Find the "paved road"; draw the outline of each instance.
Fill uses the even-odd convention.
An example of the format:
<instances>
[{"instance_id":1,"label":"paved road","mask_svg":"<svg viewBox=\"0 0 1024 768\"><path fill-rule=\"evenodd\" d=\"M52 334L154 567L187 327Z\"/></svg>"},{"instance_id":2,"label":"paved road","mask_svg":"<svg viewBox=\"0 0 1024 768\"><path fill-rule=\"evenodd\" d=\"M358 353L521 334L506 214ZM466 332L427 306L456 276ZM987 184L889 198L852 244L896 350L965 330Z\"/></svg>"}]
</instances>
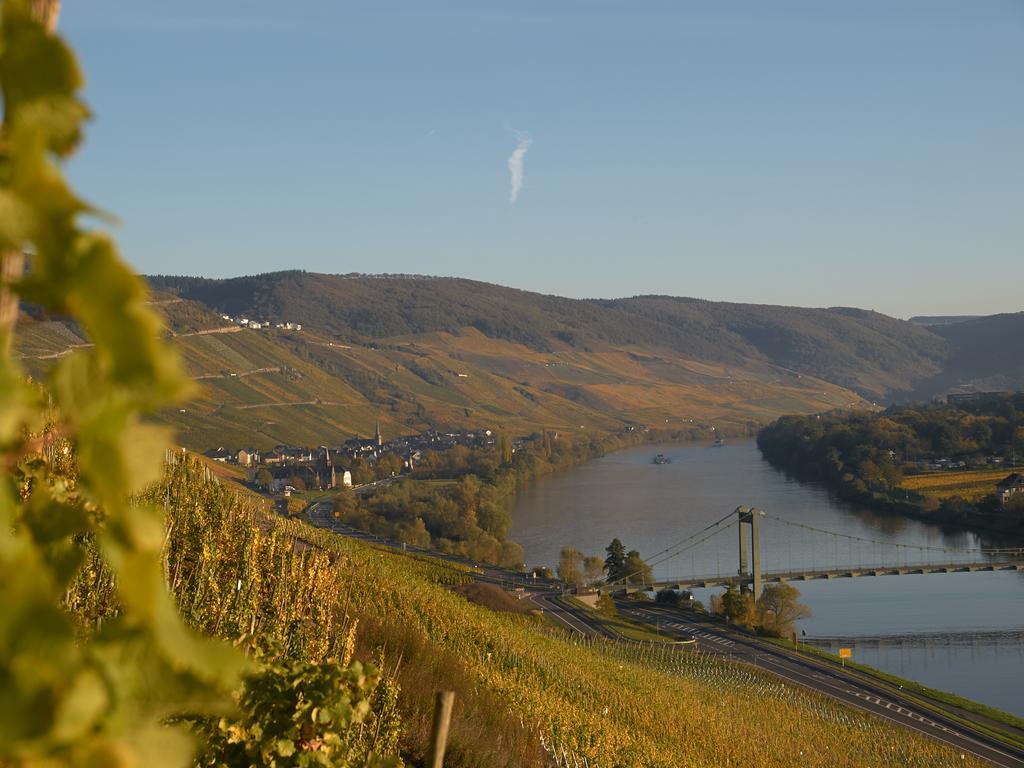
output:
<instances>
[{"instance_id":1,"label":"paved road","mask_svg":"<svg viewBox=\"0 0 1024 768\"><path fill-rule=\"evenodd\" d=\"M617 603L621 614L682 639L694 638L700 650L747 663L771 674L940 741L960 751L1004 768L1024 768L1024 750L1008 746L949 718L943 711L908 699L896 688L858 674L844 671L826 662L779 648L695 615L659 606L624 600ZM351 528L333 518L333 503L313 502L305 510L314 524L352 538L401 550L417 552L472 568L471 575L475 580L498 584L507 588L520 587L527 590L531 602L572 633L587 636L619 637L594 617L593 612L565 603L555 582L534 580L499 568L478 565L459 557L408 546Z\"/></svg>"}]
</instances>

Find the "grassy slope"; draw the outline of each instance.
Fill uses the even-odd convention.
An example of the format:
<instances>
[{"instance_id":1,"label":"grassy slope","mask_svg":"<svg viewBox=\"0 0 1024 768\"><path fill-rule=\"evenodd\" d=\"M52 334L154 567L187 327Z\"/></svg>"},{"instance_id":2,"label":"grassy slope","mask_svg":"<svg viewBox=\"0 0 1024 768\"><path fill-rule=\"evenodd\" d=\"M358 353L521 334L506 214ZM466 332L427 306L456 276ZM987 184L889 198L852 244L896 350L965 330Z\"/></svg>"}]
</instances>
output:
<instances>
[{"instance_id":1,"label":"grassy slope","mask_svg":"<svg viewBox=\"0 0 1024 768\"><path fill-rule=\"evenodd\" d=\"M524 434L539 429L616 431L630 422L683 431L712 423L728 432L744 433L750 425L790 412L809 412L864 402L840 387L759 361L741 366L691 359L665 348L603 343L581 349L555 339L545 351L508 339L490 337L475 328L397 336L385 340L343 343L316 331L238 330L198 303L157 297L157 306L164 314L189 374L196 378L198 393L183 409L168 409L159 419L176 429L180 443L199 451L216 445L270 447L280 442L336 444L353 435L371 435L378 418L386 436L436 426L490 427ZM29 323L25 325L30 343L20 349L31 372L40 374L57 359L49 356L83 342L60 323Z\"/></svg>"},{"instance_id":2,"label":"grassy slope","mask_svg":"<svg viewBox=\"0 0 1024 768\"><path fill-rule=\"evenodd\" d=\"M283 272L228 280L164 277L151 278L152 284L229 312L282 321L293 320L345 340L385 339L406 335L476 328L489 337L519 342L537 350L553 350L557 341L583 351L603 345L663 348L682 357L731 365L772 364L827 379L878 398L893 390L909 390L915 381L935 374L948 353L946 342L929 330L872 312L842 308L814 309L736 304L657 296L610 300L576 300L533 293L468 280L439 278L346 276Z\"/></svg>"}]
</instances>

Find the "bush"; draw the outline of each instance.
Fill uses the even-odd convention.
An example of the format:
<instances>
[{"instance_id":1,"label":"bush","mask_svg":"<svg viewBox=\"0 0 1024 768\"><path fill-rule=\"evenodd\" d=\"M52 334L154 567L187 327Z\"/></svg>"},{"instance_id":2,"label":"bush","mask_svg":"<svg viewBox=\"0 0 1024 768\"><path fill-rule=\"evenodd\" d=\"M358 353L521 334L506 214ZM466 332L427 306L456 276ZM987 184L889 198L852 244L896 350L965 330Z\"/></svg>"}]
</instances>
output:
<instances>
[{"instance_id":1,"label":"bush","mask_svg":"<svg viewBox=\"0 0 1024 768\"><path fill-rule=\"evenodd\" d=\"M607 593L604 593L599 596L596 605L597 610L602 614L609 617L613 617L619 615L614 600L611 595Z\"/></svg>"},{"instance_id":2,"label":"bush","mask_svg":"<svg viewBox=\"0 0 1024 768\"><path fill-rule=\"evenodd\" d=\"M290 766L322 766L334 768L398 768L404 764L398 757L381 757L396 752L401 729L397 711L397 686L391 681L382 683L376 668L356 662L346 665L333 661L310 663L282 656L280 648L268 645L254 652L261 663L257 671L245 677L238 699L240 715L229 718L204 718L193 721L195 729L205 737L206 746L196 763L201 766L243 765Z\"/></svg>"}]
</instances>

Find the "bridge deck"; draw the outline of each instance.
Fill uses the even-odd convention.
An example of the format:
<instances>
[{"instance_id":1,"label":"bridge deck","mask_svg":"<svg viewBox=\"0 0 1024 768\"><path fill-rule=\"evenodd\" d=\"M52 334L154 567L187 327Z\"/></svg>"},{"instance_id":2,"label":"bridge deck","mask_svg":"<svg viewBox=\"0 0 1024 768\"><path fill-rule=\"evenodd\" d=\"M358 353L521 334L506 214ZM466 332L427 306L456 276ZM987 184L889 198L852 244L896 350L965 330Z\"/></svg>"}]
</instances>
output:
<instances>
[{"instance_id":1,"label":"bridge deck","mask_svg":"<svg viewBox=\"0 0 1024 768\"><path fill-rule=\"evenodd\" d=\"M994 643L1020 644L1024 639L1024 629L991 629L985 630L927 632L904 634L857 635L837 636L808 636L803 638L801 642L819 646L842 645L925 645L943 643L947 644Z\"/></svg>"},{"instance_id":2,"label":"bridge deck","mask_svg":"<svg viewBox=\"0 0 1024 768\"><path fill-rule=\"evenodd\" d=\"M846 567L820 570L764 571L761 575L763 583L780 583L794 581L824 580L873 576L1002 571L1024 571L1024 561L990 562L967 563L938 563L885 566ZM698 587L722 587L752 582L752 576L726 575L713 575L658 580L644 587L652 589ZM639 585L631 585L629 589L640 589Z\"/></svg>"}]
</instances>

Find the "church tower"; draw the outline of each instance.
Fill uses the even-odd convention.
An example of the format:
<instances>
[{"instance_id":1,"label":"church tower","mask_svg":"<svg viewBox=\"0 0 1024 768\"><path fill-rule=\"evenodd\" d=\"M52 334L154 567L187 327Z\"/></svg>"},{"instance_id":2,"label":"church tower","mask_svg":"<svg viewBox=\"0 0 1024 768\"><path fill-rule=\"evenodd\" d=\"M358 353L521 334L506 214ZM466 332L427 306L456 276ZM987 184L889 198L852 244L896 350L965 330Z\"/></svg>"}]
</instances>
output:
<instances>
[{"instance_id":1,"label":"church tower","mask_svg":"<svg viewBox=\"0 0 1024 768\"><path fill-rule=\"evenodd\" d=\"M376 423L376 443L378 447L383 447L383 440L380 428L379 419Z\"/></svg>"}]
</instances>

